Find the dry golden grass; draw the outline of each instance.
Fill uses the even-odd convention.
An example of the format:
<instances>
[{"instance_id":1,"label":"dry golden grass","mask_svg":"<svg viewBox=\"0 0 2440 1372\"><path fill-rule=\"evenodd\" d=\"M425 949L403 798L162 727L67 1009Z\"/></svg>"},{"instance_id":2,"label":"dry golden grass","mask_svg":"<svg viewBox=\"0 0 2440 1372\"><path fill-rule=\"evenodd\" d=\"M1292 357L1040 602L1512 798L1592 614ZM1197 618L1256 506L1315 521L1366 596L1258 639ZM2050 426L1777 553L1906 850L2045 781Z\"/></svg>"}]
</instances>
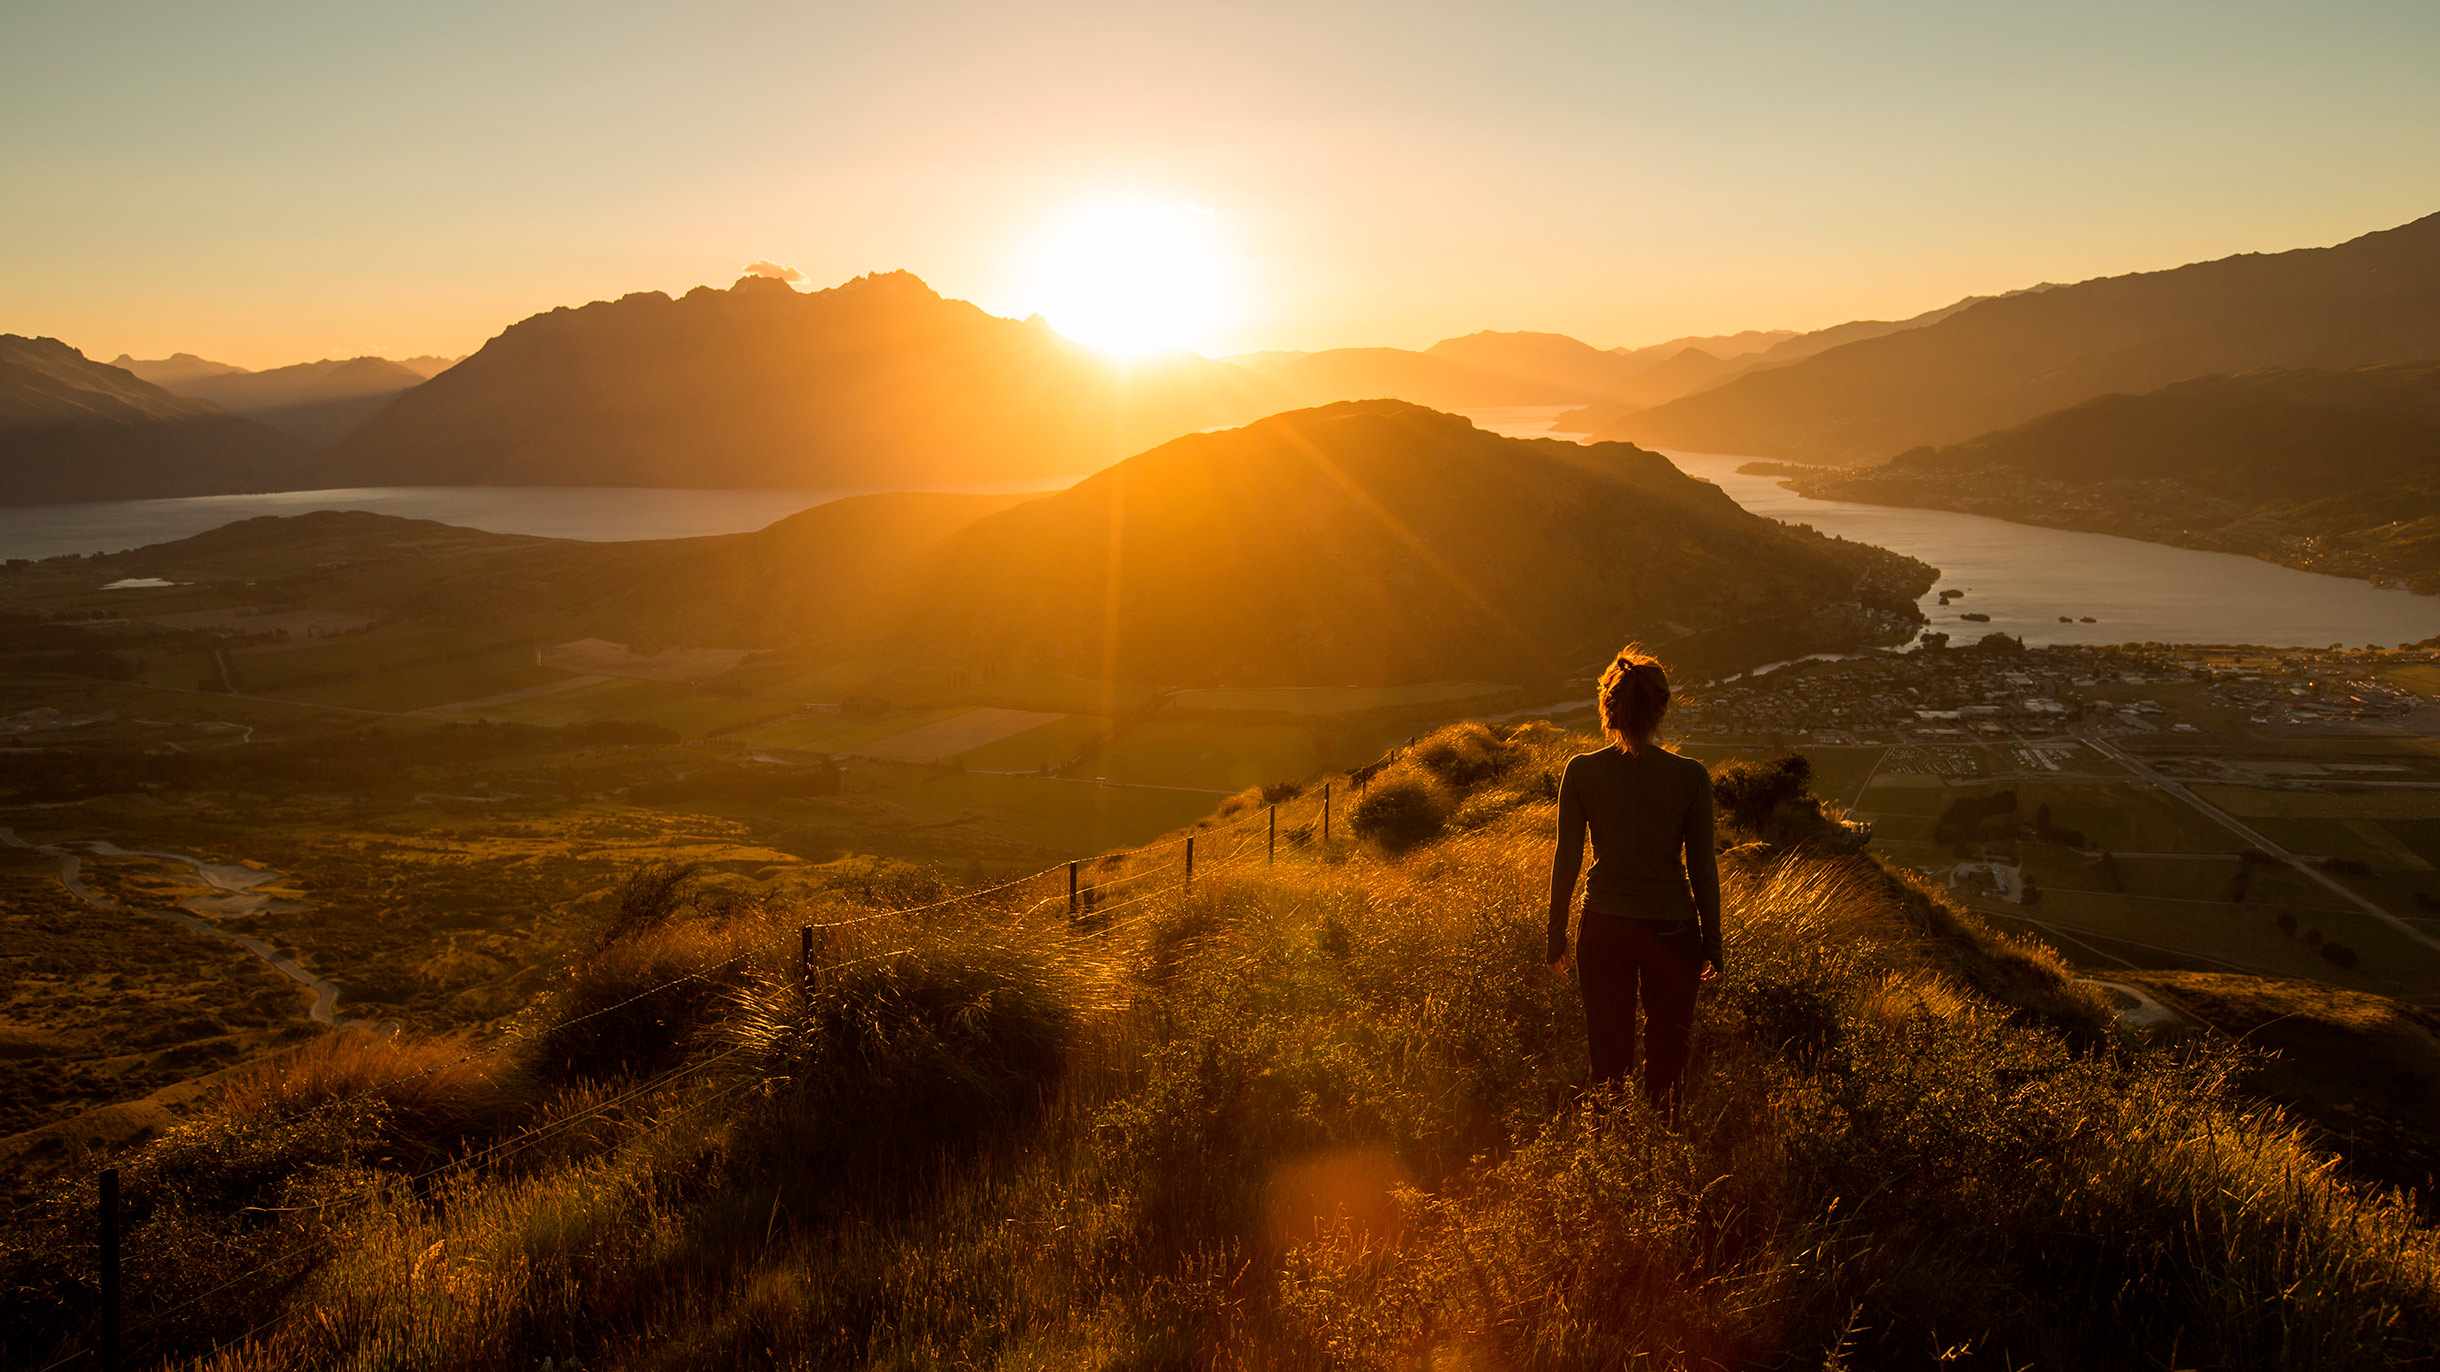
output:
<instances>
[{"instance_id":1,"label":"dry golden grass","mask_svg":"<svg viewBox=\"0 0 2440 1372\"><path fill-rule=\"evenodd\" d=\"M2407 1366L2440 1350L2440 1250L2404 1198L2348 1184L2291 1124L2230 1092L2234 1058L2125 1043L2044 949L2006 941L1859 855L1746 845L1727 861L1727 973L1706 993L1681 1128L1665 1130L1638 1102L1586 1091L1577 998L1541 961L1551 768L1580 742L1540 732L1508 740L1504 766L1445 786L1468 822L1396 859L1364 847L1300 845L1276 867L1244 849L1175 888L1079 921L1021 894L832 931L809 983L766 950L797 912L682 902L611 940L572 977L524 1068L578 1086L525 1096L519 1124L416 1186L362 1153L291 1155L293 1173L356 1187L315 1262L159 1348L202 1367L407 1369L788 1367L1467 1368ZM200 1226L268 1250L306 1235L161 1189L157 1237ZM705 994L664 1001L651 979L731 968ZM360 1069L332 1048L326 1094Z\"/></svg>"}]
</instances>

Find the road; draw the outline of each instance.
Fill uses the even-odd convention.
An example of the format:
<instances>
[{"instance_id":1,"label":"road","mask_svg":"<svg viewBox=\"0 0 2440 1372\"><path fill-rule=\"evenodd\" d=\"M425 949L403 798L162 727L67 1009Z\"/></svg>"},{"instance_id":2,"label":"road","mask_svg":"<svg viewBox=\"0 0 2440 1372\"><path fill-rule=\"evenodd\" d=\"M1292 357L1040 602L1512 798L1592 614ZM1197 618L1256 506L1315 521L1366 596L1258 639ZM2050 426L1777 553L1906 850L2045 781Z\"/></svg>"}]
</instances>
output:
<instances>
[{"instance_id":1,"label":"road","mask_svg":"<svg viewBox=\"0 0 2440 1372\"><path fill-rule=\"evenodd\" d=\"M59 881L72 895L95 909L124 910L168 919L199 934L234 943L313 993L314 999L308 1015L315 1021L337 1027L397 1028L397 1021L343 1018L335 1014L341 988L305 968L260 938L230 932L185 911L127 906L94 890L81 880L81 858L63 847L30 843L16 835L12 828L0 825L0 845L41 852L57 859L61 865ZM207 863L186 855L117 848L116 844L97 843L89 845L109 856L140 856L188 864L206 883L221 889L238 890L273 879L279 873Z\"/></svg>"},{"instance_id":2,"label":"road","mask_svg":"<svg viewBox=\"0 0 2440 1372\"><path fill-rule=\"evenodd\" d=\"M2154 770L2147 763L2093 733L2079 730L2078 735L2084 742L2158 788L2175 797L2258 848L2290 865L2293 869L2416 942L2440 952L2440 941L2340 882L2315 865L2307 861L2202 798L2189 787Z\"/></svg>"}]
</instances>

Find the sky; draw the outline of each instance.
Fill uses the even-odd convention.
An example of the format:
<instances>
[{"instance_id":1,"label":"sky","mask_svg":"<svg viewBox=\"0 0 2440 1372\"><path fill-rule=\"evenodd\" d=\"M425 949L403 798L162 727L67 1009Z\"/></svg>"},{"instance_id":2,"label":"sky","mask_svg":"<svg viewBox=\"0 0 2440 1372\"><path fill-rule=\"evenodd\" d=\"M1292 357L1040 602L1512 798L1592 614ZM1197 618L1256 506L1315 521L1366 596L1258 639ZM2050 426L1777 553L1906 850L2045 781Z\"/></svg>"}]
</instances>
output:
<instances>
[{"instance_id":1,"label":"sky","mask_svg":"<svg viewBox=\"0 0 2440 1372\"><path fill-rule=\"evenodd\" d=\"M0 6L0 331L58 336L97 358L187 351L254 368L329 356L463 354L532 312L635 292L729 284L750 261L791 265L814 286L899 267L1003 315L1046 309L1038 262L1064 225L1112 204L1188 212L1222 264L1228 302L1188 340L1207 352L1427 343L1484 328L1557 330L1608 348L1703 333L1904 316L1965 295L2338 241L2440 210L2440 3L1830 2L1063 4L112 4Z\"/></svg>"}]
</instances>

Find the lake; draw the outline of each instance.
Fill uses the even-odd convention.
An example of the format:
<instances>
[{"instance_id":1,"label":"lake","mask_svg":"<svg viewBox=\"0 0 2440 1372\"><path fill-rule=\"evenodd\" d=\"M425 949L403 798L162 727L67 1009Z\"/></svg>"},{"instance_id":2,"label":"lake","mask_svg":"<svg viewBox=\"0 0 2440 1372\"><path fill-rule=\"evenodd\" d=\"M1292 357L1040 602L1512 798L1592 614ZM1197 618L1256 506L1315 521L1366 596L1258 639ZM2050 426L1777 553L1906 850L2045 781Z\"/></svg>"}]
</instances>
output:
<instances>
[{"instance_id":1,"label":"lake","mask_svg":"<svg viewBox=\"0 0 2440 1372\"><path fill-rule=\"evenodd\" d=\"M505 533L594 541L682 538L756 530L805 509L872 490L595 488L591 487L385 487L110 502L0 507L0 557L40 558L69 553L113 552L191 536L238 520L269 515L292 515L318 510L363 510ZM981 494L1059 490L1081 478L1064 476L936 489Z\"/></svg>"},{"instance_id":2,"label":"lake","mask_svg":"<svg viewBox=\"0 0 2440 1372\"><path fill-rule=\"evenodd\" d=\"M1785 488L1775 478L1737 473L1752 457L1672 452L1665 454L1685 472L1715 483L1754 513L1903 552L1942 569L1937 587L1966 593L1944 609L1932 594L1920 602L1933 627L1964 643L1989 631L2020 635L2027 644L2140 642L2237 643L2290 647L2389 645L2440 636L2440 598L2292 569L2240 555L2183 549L2101 534L2055 530L1962 513L1809 499ZM1547 432L1558 407L1511 407L1469 413L1479 427L1514 437L1576 438ZM1988 624L1961 619L1968 612L1990 615Z\"/></svg>"}]
</instances>

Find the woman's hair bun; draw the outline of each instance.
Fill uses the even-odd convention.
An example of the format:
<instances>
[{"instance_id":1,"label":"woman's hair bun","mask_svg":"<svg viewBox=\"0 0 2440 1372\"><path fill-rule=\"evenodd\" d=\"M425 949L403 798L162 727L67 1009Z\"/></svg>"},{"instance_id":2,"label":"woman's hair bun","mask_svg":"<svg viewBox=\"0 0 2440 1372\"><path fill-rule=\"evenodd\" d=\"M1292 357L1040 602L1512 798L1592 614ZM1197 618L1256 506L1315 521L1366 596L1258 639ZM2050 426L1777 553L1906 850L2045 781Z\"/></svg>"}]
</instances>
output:
<instances>
[{"instance_id":1,"label":"woman's hair bun","mask_svg":"<svg viewBox=\"0 0 2440 1372\"><path fill-rule=\"evenodd\" d=\"M1600 678L1597 698L1603 728L1622 746L1633 752L1650 743L1671 700L1665 668L1638 644L1629 644L1616 655Z\"/></svg>"}]
</instances>

